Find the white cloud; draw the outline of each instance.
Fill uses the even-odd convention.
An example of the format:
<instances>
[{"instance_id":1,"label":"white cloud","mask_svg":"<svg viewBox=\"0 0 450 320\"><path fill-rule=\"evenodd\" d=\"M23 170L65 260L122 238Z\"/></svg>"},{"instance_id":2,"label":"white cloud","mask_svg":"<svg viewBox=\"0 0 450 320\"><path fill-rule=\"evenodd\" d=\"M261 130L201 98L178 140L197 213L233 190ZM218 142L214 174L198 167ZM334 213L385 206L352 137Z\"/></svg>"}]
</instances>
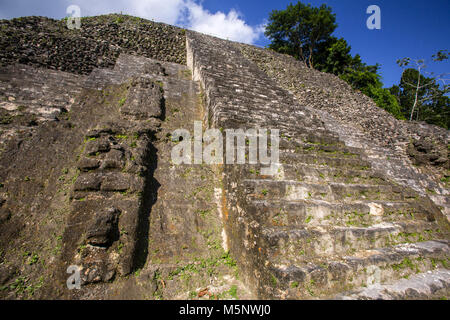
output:
<instances>
[{"instance_id":1,"label":"white cloud","mask_svg":"<svg viewBox=\"0 0 450 320\"><path fill-rule=\"evenodd\" d=\"M188 14L187 19L189 23L188 27L193 30L217 36L221 38L248 43L254 43L261 36L261 26L253 27L248 25L237 11L233 9L230 10L228 14L221 12L211 13L203 8L203 6L192 1L186 1L187 13Z\"/></svg>"},{"instance_id":2,"label":"white cloud","mask_svg":"<svg viewBox=\"0 0 450 320\"><path fill-rule=\"evenodd\" d=\"M262 34L264 30L262 26L251 26L247 24L241 14L232 8L228 13L219 12L212 13L205 9L200 0L118 0L114 1L102 0L67 0L72 4L76 4L81 7L82 15L96 15L117 12L121 12L140 17L170 24L177 25L200 32L210 34L225 39L248 43L254 43Z\"/></svg>"},{"instance_id":3,"label":"white cloud","mask_svg":"<svg viewBox=\"0 0 450 320\"><path fill-rule=\"evenodd\" d=\"M122 13L140 17L170 24L176 24L180 18L185 6L184 0L117 0L113 1L107 0L66 0L66 2L79 5L83 15L87 15L91 16L96 15L112 13Z\"/></svg>"},{"instance_id":4,"label":"white cloud","mask_svg":"<svg viewBox=\"0 0 450 320\"><path fill-rule=\"evenodd\" d=\"M176 24L179 20L185 6L184 0L128 0L127 5L131 10L130 14L157 21L164 22L170 24Z\"/></svg>"}]
</instances>

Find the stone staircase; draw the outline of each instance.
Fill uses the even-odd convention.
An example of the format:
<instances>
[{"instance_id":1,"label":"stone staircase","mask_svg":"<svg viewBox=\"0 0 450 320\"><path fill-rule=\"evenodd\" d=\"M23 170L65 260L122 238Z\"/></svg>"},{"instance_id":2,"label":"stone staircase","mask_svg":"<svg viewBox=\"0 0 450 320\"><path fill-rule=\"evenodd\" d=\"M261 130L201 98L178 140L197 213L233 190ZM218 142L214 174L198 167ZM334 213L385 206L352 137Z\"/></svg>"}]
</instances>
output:
<instances>
[{"instance_id":1,"label":"stone staircase","mask_svg":"<svg viewBox=\"0 0 450 320\"><path fill-rule=\"evenodd\" d=\"M331 157L319 147L312 150L308 144L294 152L282 148L282 167L280 174L272 179L258 175L260 169L248 167L241 172L242 180L239 186L246 215L253 221L256 227L255 237L259 258L263 264L259 266L268 278L260 284L259 293L261 297L302 299L331 297L340 292L409 277L417 273L424 273L438 267L446 268L449 254L448 235L436 221L432 214L420 206L418 198L414 192L394 184L372 173L369 165L355 153L349 154L345 147L338 148L336 143Z\"/></svg>"},{"instance_id":2,"label":"stone staircase","mask_svg":"<svg viewBox=\"0 0 450 320\"><path fill-rule=\"evenodd\" d=\"M245 279L260 299L306 299L339 297L344 298L359 298L357 293L346 293L355 289L384 284L395 286L399 281L407 288L409 278L422 277L424 286L433 282L426 279L437 278L431 271L437 268L447 269L449 250L448 223L439 210L427 199L408 188L397 184L377 170L373 170L362 149L347 146L310 110L297 104L288 92L280 88L239 52L238 46L228 42L194 33L187 34L188 63L196 79L201 81L206 91L210 125L221 128L255 128L280 129L282 139L280 143L280 167L276 176L262 176L260 165L226 165L226 229L231 249L245 273ZM448 290L450 278L446 272L440 272L440 289ZM409 298L405 290L403 295L383 296L394 298ZM443 292L429 289L437 295ZM409 285L414 288L415 280ZM427 298L436 297L430 293Z\"/></svg>"},{"instance_id":3,"label":"stone staircase","mask_svg":"<svg viewBox=\"0 0 450 320\"><path fill-rule=\"evenodd\" d=\"M338 134L340 139L347 145L361 149L374 170L382 172L397 183L406 186L431 199L449 219L450 215L449 188L445 178L448 164L444 164L448 158L447 146L450 140L449 131L442 128L421 123L397 120L387 112L380 108L368 97L358 91L354 91L349 85L337 77L333 75L306 68L303 63L290 56L247 45L239 44L242 54L248 59L253 62L280 86L294 95L295 99L307 109L311 110L320 116L329 130ZM433 149L431 158L427 158L426 151L415 149L424 141L434 141L429 150ZM419 157L430 160L430 166L426 168L419 164Z\"/></svg>"}]
</instances>

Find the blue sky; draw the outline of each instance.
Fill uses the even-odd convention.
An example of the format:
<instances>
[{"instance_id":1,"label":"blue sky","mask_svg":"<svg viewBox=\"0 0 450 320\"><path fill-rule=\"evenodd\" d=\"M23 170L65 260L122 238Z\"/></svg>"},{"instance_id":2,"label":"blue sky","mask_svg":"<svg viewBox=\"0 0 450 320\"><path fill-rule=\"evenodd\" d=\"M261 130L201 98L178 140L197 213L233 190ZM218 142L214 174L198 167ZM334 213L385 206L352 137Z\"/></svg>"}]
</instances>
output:
<instances>
[{"instance_id":1,"label":"blue sky","mask_svg":"<svg viewBox=\"0 0 450 320\"><path fill-rule=\"evenodd\" d=\"M318 6L323 3L330 5L337 16L338 27L334 36L345 38L352 47L352 54L359 53L367 64L380 63L383 80L386 87L399 82L401 70L395 63L397 59L407 56L413 58L428 58L442 48L450 50L450 0L327 0L310 0L305 2ZM202 32L216 35L227 39L250 43L265 47L269 42L264 36L264 25L267 21L270 11L274 9L285 9L288 4L297 1L273 0L268 1L254 0L241 1L205 0L56 0L0 0L0 18L9 18L32 15L41 15L60 19L66 16L66 8L72 4L80 6L82 16L86 16L117 12L121 12L159 21L182 26ZM378 5L381 9L381 30L367 30L366 21L369 16L366 12L368 5ZM428 70L438 73L450 72L450 62L431 64Z\"/></svg>"}]
</instances>

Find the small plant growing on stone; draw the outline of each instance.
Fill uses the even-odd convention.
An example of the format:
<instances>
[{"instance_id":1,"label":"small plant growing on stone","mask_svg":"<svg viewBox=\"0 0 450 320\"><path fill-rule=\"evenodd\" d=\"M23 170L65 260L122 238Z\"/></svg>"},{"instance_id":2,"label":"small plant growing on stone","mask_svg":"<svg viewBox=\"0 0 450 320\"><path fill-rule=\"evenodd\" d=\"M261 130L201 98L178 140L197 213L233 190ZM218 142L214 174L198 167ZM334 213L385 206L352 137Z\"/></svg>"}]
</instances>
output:
<instances>
[{"instance_id":1,"label":"small plant growing on stone","mask_svg":"<svg viewBox=\"0 0 450 320\"><path fill-rule=\"evenodd\" d=\"M278 282L275 276L272 275L271 280L273 286L276 286Z\"/></svg>"},{"instance_id":2,"label":"small plant growing on stone","mask_svg":"<svg viewBox=\"0 0 450 320\"><path fill-rule=\"evenodd\" d=\"M28 265L32 265L38 262L39 258L40 257L36 254L32 254L27 263Z\"/></svg>"},{"instance_id":3,"label":"small plant growing on stone","mask_svg":"<svg viewBox=\"0 0 450 320\"><path fill-rule=\"evenodd\" d=\"M237 300L238 299L237 292L237 286L235 285L233 285L228 292L231 297Z\"/></svg>"},{"instance_id":4,"label":"small plant growing on stone","mask_svg":"<svg viewBox=\"0 0 450 320\"><path fill-rule=\"evenodd\" d=\"M126 97L125 97L119 100L119 106L123 106L124 105L126 101Z\"/></svg>"},{"instance_id":5,"label":"small plant growing on stone","mask_svg":"<svg viewBox=\"0 0 450 320\"><path fill-rule=\"evenodd\" d=\"M124 22L124 18L120 16L116 18L115 23L118 24L122 24Z\"/></svg>"}]
</instances>

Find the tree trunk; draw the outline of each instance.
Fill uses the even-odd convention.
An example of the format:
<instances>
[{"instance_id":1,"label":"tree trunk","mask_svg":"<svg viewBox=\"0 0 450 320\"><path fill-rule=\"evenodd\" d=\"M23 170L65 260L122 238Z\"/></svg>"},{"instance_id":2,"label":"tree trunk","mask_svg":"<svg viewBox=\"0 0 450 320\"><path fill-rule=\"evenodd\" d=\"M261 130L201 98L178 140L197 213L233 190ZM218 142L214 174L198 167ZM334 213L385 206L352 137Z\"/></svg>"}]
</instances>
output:
<instances>
[{"instance_id":1,"label":"tree trunk","mask_svg":"<svg viewBox=\"0 0 450 320\"><path fill-rule=\"evenodd\" d=\"M420 81L421 71L419 67L418 72L418 77L416 89L415 95L415 99L413 107L411 112L410 121L414 120L413 119L414 112L417 105L418 99L418 94L420 87Z\"/></svg>"},{"instance_id":2,"label":"tree trunk","mask_svg":"<svg viewBox=\"0 0 450 320\"><path fill-rule=\"evenodd\" d=\"M308 62L310 70L311 69L313 69L313 48L314 47L310 46L310 50L309 50L310 52Z\"/></svg>"},{"instance_id":3,"label":"tree trunk","mask_svg":"<svg viewBox=\"0 0 450 320\"><path fill-rule=\"evenodd\" d=\"M301 61L303 61L307 66L307 62L304 56L303 51L303 46L302 48L301 44L299 45L300 51L300 55L299 57Z\"/></svg>"}]
</instances>

